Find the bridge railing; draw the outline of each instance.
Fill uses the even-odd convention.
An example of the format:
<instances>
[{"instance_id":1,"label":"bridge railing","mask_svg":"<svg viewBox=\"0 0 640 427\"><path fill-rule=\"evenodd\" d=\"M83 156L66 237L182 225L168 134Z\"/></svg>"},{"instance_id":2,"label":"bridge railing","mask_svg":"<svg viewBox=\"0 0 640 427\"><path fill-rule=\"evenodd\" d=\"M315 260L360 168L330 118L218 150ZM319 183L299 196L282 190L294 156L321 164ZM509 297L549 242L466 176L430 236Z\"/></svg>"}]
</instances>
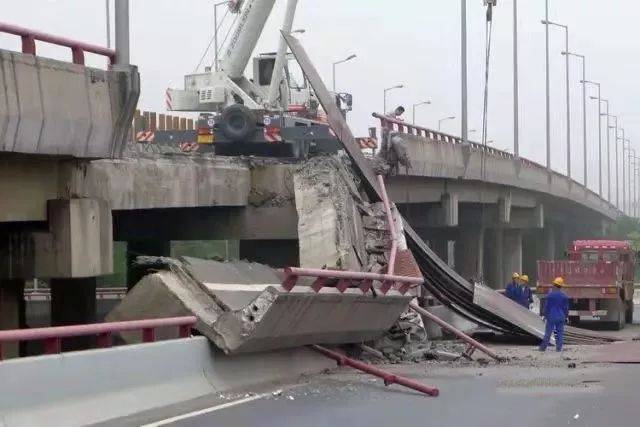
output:
<instances>
[{"instance_id":1,"label":"bridge railing","mask_svg":"<svg viewBox=\"0 0 640 427\"><path fill-rule=\"evenodd\" d=\"M155 342L155 329L163 327L179 327L179 337L184 338L189 337L191 328L196 324L197 320L195 316L180 317L114 322L53 327L10 330L0 331L0 361L2 357L2 344L6 342L17 342L39 340L44 341L45 354L56 354L61 352L61 339L82 336L98 335L97 344L99 348L107 348L112 346L112 333L138 330L142 331L142 342Z\"/></svg>"},{"instance_id":2,"label":"bridge railing","mask_svg":"<svg viewBox=\"0 0 640 427\"><path fill-rule=\"evenodd\" d=\"M91 44L25 28L10 24L0 22L0 32L11 34L21 37L22 43L22 53L36 55L36 41L40 41L65 47L70 48L72 53L72 60L74 64L85 65L85 52L106 56L109 60L110 65L114 64L116 54L115 50L104 47Z\"/></svg>"},{"instance_id":3,"label":"bridge railing","mask_svg":"<svg viewBox=\"0 0 640 427\"><path fill-rule=\"evenodd\" d=\"M379 113L373 113L372 116L380 120L382 129L389 129L390 131L423 137L431 141L455 144L462 144L462 138L413 124L408 123ZM492 156L519 161L523 167L537 169L545 172L557 177L570 181L574 186L581 187L592 196L599 197L599 194L586 187L582 184L558 172L549 169L545 166L541 164L521 157L517 157L511 153L481 144L476 142L468 141L467 143L476 151L484 152ZM606 202L611 209L617 209L612 203Z\"/></svg>"}]
</instances>

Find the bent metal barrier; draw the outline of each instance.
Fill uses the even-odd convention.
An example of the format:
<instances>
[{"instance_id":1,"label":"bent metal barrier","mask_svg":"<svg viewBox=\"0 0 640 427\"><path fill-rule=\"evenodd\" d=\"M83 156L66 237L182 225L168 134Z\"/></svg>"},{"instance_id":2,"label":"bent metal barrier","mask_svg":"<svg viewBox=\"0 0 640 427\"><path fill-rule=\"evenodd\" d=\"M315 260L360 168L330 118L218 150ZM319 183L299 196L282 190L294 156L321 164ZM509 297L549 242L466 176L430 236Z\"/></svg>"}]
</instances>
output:
<instances>
[{"instance_id":1,"label":"bent metal barrier","mask_svg":"<svg viewBox=\"0 0 640 427\"><path fill-rule=\"evenodd\" d=\"M155 329L162 327L178 327L180 339L189 337L191 329L195 324L197 320L195 316L180 317L152 319L130 321L75 325L68 326L12 330L0 331L0 361L2 353L1 349L3 342L15 342L39 340L44 340L45 354L56 354L61 352L61 339L66 338L93 335L97 335L97 347L102 348L112 347L112 334L116 332L142 330L142 341L146 343L155 341Z\"/></svg>"}]
</instances>

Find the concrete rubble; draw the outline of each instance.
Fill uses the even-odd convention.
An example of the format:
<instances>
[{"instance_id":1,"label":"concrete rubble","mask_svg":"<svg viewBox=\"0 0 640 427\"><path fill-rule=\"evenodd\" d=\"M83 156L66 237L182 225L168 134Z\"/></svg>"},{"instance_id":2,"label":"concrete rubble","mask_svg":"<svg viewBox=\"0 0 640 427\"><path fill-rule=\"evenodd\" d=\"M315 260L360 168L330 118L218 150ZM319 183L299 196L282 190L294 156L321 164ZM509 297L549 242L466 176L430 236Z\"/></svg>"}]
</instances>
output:
<instances>
[{"instance_id":1,"label":"concrete rubble","mask_svg":"<svg viewBox=\"0 0 640 427\"><path fill-rule=\"evenodd\" d=\"M196 329L227 353L250 352L312 344L333 344L374 342L386 333L390 340L379 349L384 352L410 355L420 350L426 339L426 331L419 317L405 311L410 300L420 291L416 287L403 295L394 288L385 294L379 292L379 283L365 293L356 286L341 292L330 283L317 292L312 289L313 278L301 279L290 292L283 288L284 273L265 265L241 261L223 262L185 258L178 259L140 257L139 261L152 272L142 279L107 317L109 321L192 314L199 318ZM300 266L305 267L386 273L391 240L383 203L369 203L346 157L324 156L311 159L296 170L292 177L298 220ZM404 241L400 239L396 274L421 275ZM257 204L279 203L271 194L254 194L249 197ZM402 221L397 221L398 235L402 236ZM126 334L123 338L129 342L138 338Z\"/></svg>"},{"instance_id":2,"label":"concrete rubble","mask_svg":"<svg viewBox=\"0 0 640 427\"><path fill-rule=\"evenodd\" d=\"M107 317L107 321L186 315L195 315L198 319L196 329L227 353L242 353L300 346L315 343L338 344L368 341L376 339L392 326L412 297L392 290L387 294L374 296L372 292L364 294L357 288L348 289L343 293L332 287L326 287L316 293L309 286L311 282L297 286L289 293L282 286L282 273L267 266L245 262L222 262L185 258L179 260L164 258L150 258L143 261L156 271L144 277ZM129 342L139 339L138 335L126 334L122 337Z\"/></svg>"}]
</instances>

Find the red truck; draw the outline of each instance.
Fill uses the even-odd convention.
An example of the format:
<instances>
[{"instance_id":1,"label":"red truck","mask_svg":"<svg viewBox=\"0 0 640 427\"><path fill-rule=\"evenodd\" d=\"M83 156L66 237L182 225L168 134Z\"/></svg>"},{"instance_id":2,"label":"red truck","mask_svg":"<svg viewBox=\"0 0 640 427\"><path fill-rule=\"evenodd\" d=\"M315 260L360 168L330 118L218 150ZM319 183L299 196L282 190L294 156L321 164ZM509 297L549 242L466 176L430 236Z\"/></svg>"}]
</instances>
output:
<instances>
[{"instance_id":1,"label":"red truck","mask_svg":"<svg viewBox=\"0 0 640 427\"><path fill-rule=\"evenodd\" d=\"M563 290L570 298L569 322L574 324L581 320L595 320L614 324L616 329L622 329L625 323L632 323L634 306L633 301L636 253L627 241L601 240L576 240L570 246L568 252L568 260L556 261L538 261L538 282L536 292L541 299L540 310L541 316L544 311L545 295L551 290L553 278L560 276L564 278L565 284Z\"/></svg>"}]
</instances>

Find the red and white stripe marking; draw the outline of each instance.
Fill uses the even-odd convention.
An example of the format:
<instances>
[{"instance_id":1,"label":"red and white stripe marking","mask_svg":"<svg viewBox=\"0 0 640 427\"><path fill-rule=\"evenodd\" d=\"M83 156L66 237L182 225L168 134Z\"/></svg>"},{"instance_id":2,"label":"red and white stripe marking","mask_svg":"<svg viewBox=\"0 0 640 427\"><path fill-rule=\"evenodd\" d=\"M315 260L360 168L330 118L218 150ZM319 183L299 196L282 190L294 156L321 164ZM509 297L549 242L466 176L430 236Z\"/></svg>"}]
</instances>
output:
<instances>
[{"instance_id":1,"label":"red and white stripe marking","mask_svg":"<svg viewBox=\"0 0 640 427\"><path fill-rule=\"evenodd\" d=\"M183 142L179 144L179 147L182 152L194 152L198 150L200 145L196 142Z\"/></svg>"},{"instance_id":2,"label":"red and white stripe marking","mask_svg":"<svg viewBox=\"0 0 640 427\"><path fill-rule=\"evenodd\" d=\"M378 143L376 139L375 138L367 137L362 137L360 138L356 138L356 142L359 144L361 149L374 149L378 147Z\"/></svg>"},{"instance_id":3,"label":"red and white stripe marking","mask_svg":"<svg viewBox=\"0 0 640 427\"><path fill-rule=\"evenodd\" d=\"M136 133L136 141L139 142L143 142L150 143L154 142L155 135L155 131L141 131Z\"/></svg>"},{"instance_id":4,"label":"red and white stripe marking","mask_svg":"<svg viewBox=\"0 0 640 427\"><path fill-rule=\"evenodd\" d=\"M173 110L173 101L171 93L172 89L168 88L165 93L165 99L166 109L170 111Z\"/></svg>"},{"instance_id":5,"label":"red and white stripe marking","mask_svg":"<svg viewBox=\"0 0 640 427\"><path fill-rule=\"evenodd\" d=\"M281 142L282 140L281 134L280 132L280 128L276 127L269 126L265 126L264 129L264 138L269 142Z\"/></svg>"}]
</instances>

